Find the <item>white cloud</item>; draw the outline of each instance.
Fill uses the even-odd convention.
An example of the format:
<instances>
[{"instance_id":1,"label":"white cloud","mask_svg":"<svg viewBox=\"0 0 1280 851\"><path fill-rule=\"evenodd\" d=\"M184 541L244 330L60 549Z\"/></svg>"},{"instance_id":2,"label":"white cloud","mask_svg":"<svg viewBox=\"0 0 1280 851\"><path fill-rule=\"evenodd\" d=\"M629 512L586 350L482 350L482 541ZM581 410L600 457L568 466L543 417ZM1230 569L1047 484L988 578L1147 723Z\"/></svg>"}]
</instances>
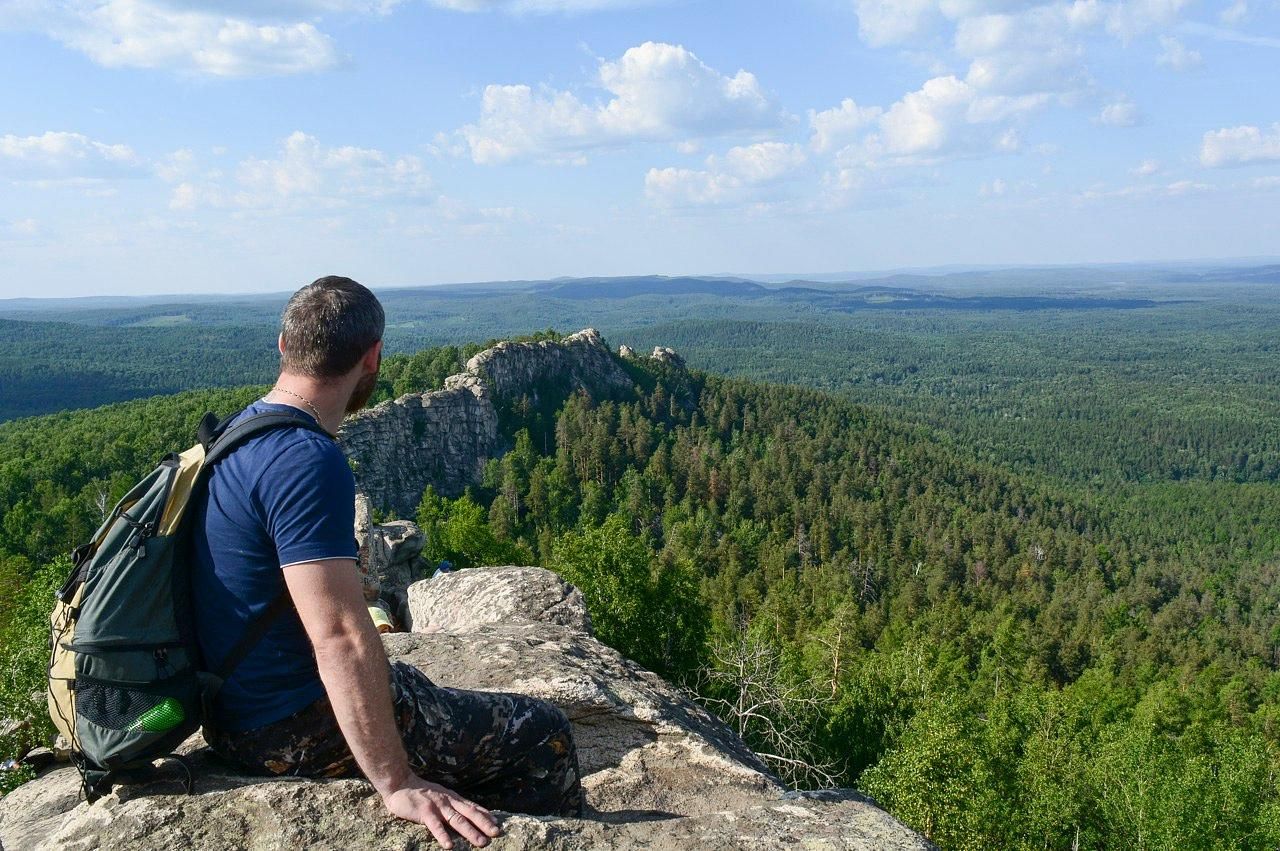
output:
<instances>
[{"instance_id":1,"label":"white cloud","mask_svg":"<svg viewBox=\"0 0 1280 851\"><path fill-rule=\"evenodd\" d=\"M973 98L972 87L953 76L934 78L926 82L919 90L909 93L891 107L880 121L880 139L885 150L891 154L939 153L946 146L955 127L962 123Z\"/></svg>"},{"instance_id":2,"label":"white cloud","mask_svg":"<svg viewBox=\"0 0 1280 851\"><path fill-rule=\"evenodd\" d=\"M31 217L15 220L6 221L0 218L0 242L9 240L20 241L39 235L41 229L38 222Z\"/></svg>"},{"instance_id":3,"label":"white cloud","mask_svg":"<svg viewBox=\"0 0 1280 851\"><path fill-rule=\"evenodd\" d=\"M1211 190L1213 187L1208 184L1187 180L1180 180L1168 184L1165 188L1165 194L1172 196L1177 196L1207 191Z\"/></svg>"},{"instance_id":4,"label":"white cloud","mask_svg":"<svg viewBox=\"0 0 1280 851\"><path fill-rule=\"evenodd\" d=\"M48 182L96 180L142 175L142 162L129 146L121 144L108 144L93 140L80 133L49 131L41 135L21 137L14 135L0 136L0 171L17 180Z\"/></svg>"},{"instance_id":5,"label":"white cloud","mask_svg":"<svg viewBox=\"0 0 1280 851\"><path fill-rule=\"evenodd\" d=\"M1221 11L1218 18L1224 23L1231 25L1238 24L1246 18L1249 12L1247 0L1235 0Z\"/></svg>"},{"instance_id":6,"label":"white cloud","mask_svg":"<svg viewBox=\"0 0 1280 851\"><path fill-rule=\"evenodd\" d=\"M929 163L956 156L971 156L1016 150L1020 145L1017 129L1007 124L1047 103L1048 94L1012 96L983 94L966 81L950 75L927 80L919 90L907 94L877 117L874 130L858 143L847 146L839 152L837 159L843 167L860 163L870 165Z\"/></svg>"},{"instance_id":7,"label":"white cloud","mask_svg":"<svg viewBox=\"0 0 1280 851\"><path fill-rule=\"evenodd\" d=\"M954 41L956 54L970 61L965 80L982 90L1010 94L1037 92L1068 92L1088 87L1089 79L1083 65L1084 50L1078 39L1080 28L1067 5L1051 4L1026 9L1014 14L989 14L963 18L957 22Z\"/></svg>"},{"instance_id":8,"label":"white cloud","mask_svg":"<svg viewBox=\"0 0 1280 851\"><path fill-rule=\"evenodd\" d=\"M1141 117L1137 107L1132 101L1126 98L1121 98L1105 105L1095 119L1097 123L1107 126L1116 127L1132 127L1140 123Z\"/></svg>"},{"instance_id":9,"label":"white cloud","mask_svg":"<svg viewBox=\"0 0 1280 851\"><path fill-rule=\"evenodd\" d=\"M1157 63L1177 71L1187 70L1198 67L1203 63L1201 55L1198 51L1186 48L1178 39L1162 35L1159 40L1162 47L1162 52L1157 58Z\"/></svg>"},{"instance_id":10,"label":"white cloud","mask_svg":"<svg viewBox=\"0 0 1280 851\"><path fill-rule=\"evenodd\" d=\"M629 49L618 61L600 63L597 82L613 96L605 103L587 104L570 91L536 90L527 85L490 85L483 90L481 119L460 129L474 161L486 165L526 157L557 161L580 161L585 151L635 140L688 139L777 127L781 113L750 72L741 70L729 77L702 63L695 54L679 45L649 42Z\"/></svg>"},{"instance_id":11,"label":"white cloud","mask_svg":"<svg viewBox=\"0 0 1280 851\"><path fill-rule=\"evenodd\" d=\"M854 5L859 21L859 33L863 40L874 47L901 43L924 33L938 22L941 13L937 3L932 0L855 0Z\"/></svg>"},{"instance_id":12,"label":"white cloud","mask_svg":"<svg viewBox=\"0 0 1280 851\"><path fill-rule=\"evenodd\" d=\"M0 12L0 28L41 32L107 67L165 68L215 76L233 77L320 71L335 66L341 59L331 38L318 30L311 19L322 13L334 11L368 12L385 4L328 0L264 3L167 2L163 0L62 0L44 4L15 4Z\"/></svg>"},{"instance_id":13,"label":"white cloud","mask_svg":"<svg viewBox=\"0 0 1280 851\"><path fill-rule=\"evenodd\" d=\"M1117 2L1097 5L1104 6L1105 28L1109 33L1125 41L1157 28L1170 25L1176 20L1183 9L1189 5L1190 0L1127 0L1127 2Z\"/></svg>"},{"instance_id":14,"label":"white cloud","mask_svg":"<svg viewBox=\"0 0 1280 851\"><path fill-rule=\"evenodd\" d=\"M276 156L268 159L248 157L238 165L233 186L226 186L218 179L219 172L206 173L202 178L185 179L176 185L170 198L170 209L192 210L202 206L292 210L335 209L373 202L419 202L432 200L432 180L417 156L392 156L379 150L347 146L332 147L324 145L312 136L298 130L283 140Z\"/></svg>"},{"instance_id":15,"label":"white cloud","mask_svg":"<svg viewBox=\"0 0 1280 851\"><path fill-rule=\"evenodd\" d=\"M1145 159L1129 172L1134 176L1139 177L1148 177L1156 174L1160 171L1160 167L1157 161L1150 159Z\"/></svg>"},{"instance_id":16,"label":"white cloud","mask_svg":"<svg viewBox=\"0 0 1280 851\"><path fill-rule=\"evenodd\" d=\"M142 0L11 0L0 3L0 30L40 32L108 67L161 68L212 76L237 77L318 72L340 65L342 57L332 38L315 26L323 17L338 14L367 16L388 14L404 0ZM466 12L501 11L514 14L591 12L642 5L651 0L429 0L434 6Z\"/></svg>"},{"instance_id":17,"label":"white cloud","mask_svg":"<svg viewBox=\"0 0 1280 851\"><path fill-rule=\"evenodd\" d=\"M1094 101L1097 87L1086 63L1088 50L1095 47L1102 33L1127 42L1139 35L1175 25L1190 0L1058 0L1035 2L1024 0L853 0L863 41L873 46L899 45L922 56L933 56L932 77L946 77L949 71L983 93L1010 95L1052 95L1066 104ZM1199 57L1179 44L1166 47L1166 63L1175 68L1191 67Z\"/></svg>"},{"instance_id":18,"label":"white cloud","mask_svg":"<svg viewBox=\"0 0 1280 851\"><path fill-rule=\"evenodd\" d=\"M811 148L820 153L831 150L852 140L858 132L870 124L882 114L883 110L879 106L859 107L851 98L845 98L838 107L822 111L809 110L809 123L812 130Z\"/></svg>"},{"instance_id":19,"label":"white cloud","mask_svg":"<svg viewBox=\"0 0 1280 851\"><path fill-rule=\"evenodd\" d=\"M807 158L801 146L775 142L765 142L732 148L722 157L708 156L705 170L677 168L650 169L645 178L645 192L650 201L661 206L702 206L749 202L758 199L761 189L790 175L806 163Z\"/></svg>"},{"instance_id":20,"label":"white cloud","mask_svg":"<svg viewBox=\"0 0 1280 851\"><path fill-rule=\"evenodd\" d=\"M1165 184L1157 184L1147 183L1122 187L1110 190L1098 185L1078 194L1077 199L1084 201L1101 201L1114 199L1131 200L1150 198L1173 198L1213 191L1214 185L1187 180L1180 180Z\"/></svg>"},{"instance_id":21,"label":"white cloud","mask_svg":"<svg viewBox=\"0 0 1280 851\"><path fill-rule=\"evenodd\" d=\"M1003 196L1008 190L1008 184L1003 178L996 178L993 180L982 184L979 189L979 196L984 197Z\"/></svg>"},{"instance_id":22,"label":"white cloud","mask_svg":"<svg viewBox=\"0 0 1280 851\"><path fill-rule=\"evenodd\" d=\"M429 0L433 6L465 12L503 11L516 14L525 13L539 14L552 13L572 13L602 11L648 5L654 0Z\"/></svg>"},{"instance_id":23,"label":"white cloud","mask_svg":"<svg viewBox=\"0 0 1280 851\"><path fill-rule=\"evenodd\" d=\"M189 148L183 148L173 152L155 164L155 174L166 182L172 183L181 180L190 174L195 164L195 155Z\"/></svg>"},{"instance_id":24,"label":"white cloud","mask_svg":"<svg viewBox=\"0 0 1280 851\"><path fill-rule=\"evenodd\" d=\"M1208 132L1204 134L1200 155L1201 164L1210 168L1280 160L1280 121L1271 126L1269 132L1255 126L1245 125Z\"/></svg>"}]
</instances>

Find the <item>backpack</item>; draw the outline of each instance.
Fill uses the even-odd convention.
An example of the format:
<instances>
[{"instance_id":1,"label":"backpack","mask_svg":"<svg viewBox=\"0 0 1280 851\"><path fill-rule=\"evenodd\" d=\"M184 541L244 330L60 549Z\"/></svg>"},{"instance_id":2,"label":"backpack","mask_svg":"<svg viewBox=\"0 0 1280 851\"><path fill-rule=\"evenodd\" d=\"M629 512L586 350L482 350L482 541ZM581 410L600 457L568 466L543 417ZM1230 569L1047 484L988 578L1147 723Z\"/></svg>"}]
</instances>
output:
<instances>
[{"instance_id":1,"label":"backpack","mask_svg":"<svg viewBox=\"0 0 1280 851\"><path fill-rule=\"evenodd\" d=\"M58 591L51 619L48 702L52 722L68 742L82 781L82 790L90 803L110 791L114 783L152 779L157 759L176 761L185 773L184 785L189 795L194 786L190 767L172 751L202 725L221 685L290 603L286 590L253 623L216 671L206 670L195 639L189 561L190 515L186 512L215 462L250 437L275 428L298 427L324 432L309 418L287 412L254 414L229 428L210 412L201 420L197 444L180 454L170 453L120 500L89 542L72 552L72 573Z\"/></svg>"}]
</instances>

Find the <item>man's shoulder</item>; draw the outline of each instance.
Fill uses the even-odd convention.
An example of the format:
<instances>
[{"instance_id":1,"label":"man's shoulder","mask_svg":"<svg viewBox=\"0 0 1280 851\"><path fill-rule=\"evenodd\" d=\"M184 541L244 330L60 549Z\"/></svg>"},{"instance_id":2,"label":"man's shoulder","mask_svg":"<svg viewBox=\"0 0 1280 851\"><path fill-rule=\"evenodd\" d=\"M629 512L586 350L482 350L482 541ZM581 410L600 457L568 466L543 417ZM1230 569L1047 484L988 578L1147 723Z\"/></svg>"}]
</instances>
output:
<instances>
[{"instance_id":1,"label":"man's shoulder","mask_svg":"<svg viewBox=\"0 0 1280 851\"><path fill-rule=\"evenodd\" d=\"M354 478L344 452L333 438L308 428L296 426L280 426L248 438L215 465L211 485L216 490L226 486L263 496L277 484L286 487L296 486L307 479L320 484L341 485ZM251 406L236 416L235 422L241 422L245 417L264 412L257 406ZM225 475L220 473L220 468L225 469Z\"/></svg>"},{"instance_id":2,"label":"man's shoulder","mask_svg":"<svg viewBox=\"0 0 1280 851\"><path fill-rule=\"evenodd\" d=\"M282 454L289 454L294 461L309 456L320 459L346 458L336 441L330 436L303 426L282 425L250 437L227 457L256 455L265 451L272 458ZM236 425L255 415L295 411L288 406L259 401L236 414L230 425Z\"/></svg>"}]
</instances>

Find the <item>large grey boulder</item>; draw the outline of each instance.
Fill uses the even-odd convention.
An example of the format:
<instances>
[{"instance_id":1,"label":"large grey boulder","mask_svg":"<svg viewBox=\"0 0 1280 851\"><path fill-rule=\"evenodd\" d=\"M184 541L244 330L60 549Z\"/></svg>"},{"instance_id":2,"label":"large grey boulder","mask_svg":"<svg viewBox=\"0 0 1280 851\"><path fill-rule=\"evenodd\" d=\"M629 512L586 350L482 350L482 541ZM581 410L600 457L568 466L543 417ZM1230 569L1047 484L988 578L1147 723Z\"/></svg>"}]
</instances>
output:
<instances>
[{"instance_id":1,"label":"large grey boulder","mask_svg":"<svg viewBox=\"0 0 1280 851\"><path fill-rule=\"evenodd\" d=\"M581 592L554 573L541 568L507 566L478 568L447 573L410 585L407 590L409 616L407 624L410 629L419 632L467 632L484 625L516 621L540 621L557 624L590 634L592 630L589 615Z\"/></svg>"},{"instance_id":2,"label":"large grey boulder","mask_svg":"<svg viewBox=\"0 0 1280 851\"><path fill-rule=\"evenodd\" d=\"M365 597L370 604L381 600L388 608L389 613L402 623L406 621L408 614L407 587L421 576L424 566L420 556L426 542L425 535L413 521L397 520L379 524L372 523L367 498L357 493L355 534L358 546L358 565Z\"/></svg>"},{"instance_id":3,"label":"large grey boulder","mask_svg":"<svg viewBox=\"0 0 1280 851\"><path fill-rule=\"evenodd\" d=\"M848 790L820 793L789 793L730 729L667 682L598 642L586 631L581 596L572 588L559 604L542 607L539 602L559 595L564 584L552 573L534 568L494 568L417 583L409 593L425 610L442 613L425 619L435 632L384 635L388 656L417 666L439 684L460 688L517 691L547 699L562 707L573 723L589 810L585 820L502 815L505 835L490 845L496 849L743 849L752 848L858 849L927 849L933 846L862 797ZM52 770L0 801L0 843L6 851L228 849L408 849L436 847L427 830L388 817L369 784L358 780L320 781L245 777L220 765L194 738L187 745L198 773L198 794L185 797L174 782L120 789L92 805L80 802L74 768ZM528 586L528 594L491 593L482 604L473 601L474 619L444 612L464 601L460 592L478 579L502 587ZM505 607L506 618L497 622L483 614L489 604Z\"/></svg>"}]
</instances>

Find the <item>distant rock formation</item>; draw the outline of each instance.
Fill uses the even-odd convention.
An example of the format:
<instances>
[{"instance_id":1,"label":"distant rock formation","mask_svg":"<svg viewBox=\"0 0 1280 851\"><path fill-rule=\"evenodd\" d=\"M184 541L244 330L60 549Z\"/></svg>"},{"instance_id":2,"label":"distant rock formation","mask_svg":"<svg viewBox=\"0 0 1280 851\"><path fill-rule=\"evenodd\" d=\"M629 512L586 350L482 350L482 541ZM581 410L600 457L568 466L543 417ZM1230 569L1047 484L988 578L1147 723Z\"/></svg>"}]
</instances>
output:
<instances>
[{"instance_id":1,"label":"distant rock formation","mask_svg":"<svg viewBox=\"0 0 1280 851\"><path fill-rule=\"evenodd\" d=\"M560 851L666 849L810 848L921 851L934 847L854 791L787 792L756 755L725 725L664 681L593 638L581 594L548 570L524 567L492 567L459 572L416 583L407 591L418 632L384 635L388 656L418 666L438 683L454 687L522 692L552 701L573 721L589 811L585 819L503 815L504 834L489 846L497 851L556 849ZM320 781L242 776L208 756L197 735L186 745L198 773L197 795L187 796L167 781L120 789L92 805L79 801L78 776L70 766L50 771L0 800L0 845L8 851L98 850L167 851L177 848L404 849L436 847L425 828L389 817L369 784L358 780Z\"/></svg>"},{"instance_id":2,"label":"distant rock formation","mask_svg":"<svg viewBox=\"0 0 1280 851\"><path fill-rule=\"evenodd\" d=\"M367 496L373 508L412 517L428 484L445 496L458 496L467 485L479 482L484 462L498 451L498 404L528 395L534 399L549 385L584 389L607 396L631 391L631 380L594 329L586 329L558 341L502 342L470 358L463 373L448 377L443 390L405 395L349 417L340 430L340 441L353 466L359 490Z\"/></svg>"}]
</instances>

